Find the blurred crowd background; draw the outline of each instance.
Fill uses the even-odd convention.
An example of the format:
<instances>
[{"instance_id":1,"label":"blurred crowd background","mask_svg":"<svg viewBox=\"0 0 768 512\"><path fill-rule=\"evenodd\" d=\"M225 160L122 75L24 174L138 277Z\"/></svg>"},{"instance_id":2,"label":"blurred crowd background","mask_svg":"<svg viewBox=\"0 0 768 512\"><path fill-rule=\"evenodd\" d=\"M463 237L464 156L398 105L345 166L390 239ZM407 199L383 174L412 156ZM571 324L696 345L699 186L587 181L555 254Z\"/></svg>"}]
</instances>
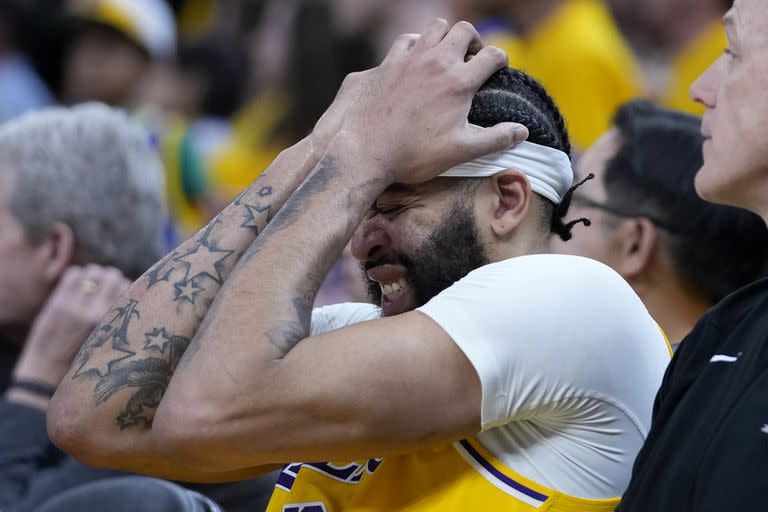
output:
<instances>
[{"instance_id":1,"label":"blurred crowd background","mask_svg":"<svg viewBox=\"0 0 768 512\"><path fill-rule=\"evenodd\" d=\"M252 181L281 150L306 135L329 103L346 73L376 66L398 33L419 32L432 17L471 20L489 43L507 50L511 64L539 78L561 107L577 149L585 149L609 128L616 107L635 97L647 98L666 106L700 115L703 109L688 98L688 86L727 46L720 19L732 2L728 0L166 0L1 0L0 5L0 122L49 105L97 101L123 108L144 125L163 162L168 211L166 242L169 248L201 226ZM362 298L349 274L358 272L354 263L342 261L331 275L318 303Z\"/></svg>"}]
</instances>

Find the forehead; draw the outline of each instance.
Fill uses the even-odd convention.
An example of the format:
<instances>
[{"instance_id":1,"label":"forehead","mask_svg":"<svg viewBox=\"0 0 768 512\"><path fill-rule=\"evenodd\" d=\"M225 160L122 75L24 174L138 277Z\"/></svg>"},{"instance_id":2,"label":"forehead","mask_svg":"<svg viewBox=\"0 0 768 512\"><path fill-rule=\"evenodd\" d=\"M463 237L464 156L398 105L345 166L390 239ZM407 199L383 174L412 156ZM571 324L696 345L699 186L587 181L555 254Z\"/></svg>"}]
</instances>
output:
<instances>
[{"instance_id":1,"label":"forehead","mask_svg":"<svg viewBox=\"0 0 768 512\"><path fill-rule=\"evenodd\" d=\"M412 199L416 198L425 199L433 199L437 200L448 197L460 190L459 180L454 178L437 178L428 182L419 184L402 184L396 183L390 186L379 196L379 200L400 199Z\"/></svg>"},{"instance_id":2,"label":"forehead","mask_svg":"<svg viewBox=\"0 0 768 512\"><path fill-rule=\"evenodd\" d=\"M765 0L736 0L732 9L728 12L724 18L724 22L729 38L736 39L745 46L763 49L768 48L768 5Z\"/></svg>"}]
</instances>

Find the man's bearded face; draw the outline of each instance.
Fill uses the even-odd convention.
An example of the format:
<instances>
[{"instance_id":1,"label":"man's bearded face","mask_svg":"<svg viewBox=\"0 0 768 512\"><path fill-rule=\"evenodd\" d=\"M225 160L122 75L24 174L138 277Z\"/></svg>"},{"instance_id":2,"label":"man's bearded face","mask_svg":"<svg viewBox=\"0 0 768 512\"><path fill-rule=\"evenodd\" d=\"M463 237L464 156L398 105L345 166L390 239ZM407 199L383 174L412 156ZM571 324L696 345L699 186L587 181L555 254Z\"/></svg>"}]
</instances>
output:
<instances>
[{"instance_id":1,"label":"man's bearded face","mask_svg":"<svg viewBox=\"0 0 768 512\"><path fill-rule=\"evenodd\" d=\"M406 312L421 306L473 270L489 262L479 234L473 210L469 204L464 205L449 212L441 225L410 255L394 249L362 263L362 268L366 276L369 299L374 304L381 305L384 317ZM396 285L382 284L383 279L376 275L377 270L390 265L405 269L405 274L399 277ZM393 286L400 287L393 291Z\"/></svg>"}]
</instances>

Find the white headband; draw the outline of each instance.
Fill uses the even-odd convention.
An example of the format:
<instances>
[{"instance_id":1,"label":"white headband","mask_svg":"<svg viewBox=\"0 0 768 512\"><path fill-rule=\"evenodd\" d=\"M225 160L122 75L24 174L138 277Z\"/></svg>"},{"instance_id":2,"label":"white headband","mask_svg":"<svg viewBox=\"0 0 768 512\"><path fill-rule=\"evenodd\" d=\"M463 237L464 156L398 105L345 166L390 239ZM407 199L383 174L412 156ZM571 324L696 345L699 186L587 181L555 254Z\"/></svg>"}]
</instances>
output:
<instances>
[{"instance_id":1,"label":"white headband","mask_svg":"<svg viewBox=\"0 0 768 512\"><path fill-rule=\"evenodd\" d=\"M533 191L545 197L558 205L573 183L573 173L570 160L567 154L556 149L525 141L515 147L456 166L442 173L440 177L488 177L508 169L516 169L522 171L528 178Z\"/></svg>"}]
</instances>

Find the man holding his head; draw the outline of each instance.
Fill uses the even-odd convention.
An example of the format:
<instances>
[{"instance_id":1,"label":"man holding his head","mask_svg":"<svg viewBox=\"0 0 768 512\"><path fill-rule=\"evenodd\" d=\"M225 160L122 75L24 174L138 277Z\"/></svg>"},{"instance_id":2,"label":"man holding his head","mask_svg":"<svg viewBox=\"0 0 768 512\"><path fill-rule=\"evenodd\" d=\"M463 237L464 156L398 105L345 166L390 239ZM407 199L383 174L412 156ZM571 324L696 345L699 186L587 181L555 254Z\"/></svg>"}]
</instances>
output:
<instances>
[{"instance_id":1,"label":"man holding his head","mask_svg":"<svg viewBox=\"0 0 768 512\"><path fill-rule=\"evenodd\" d=\"M189 479L233 479L285 463L268 510L299 512L352 510L413 511L499 509L515 511L609 511L627 484L631 462L648 429L652 398L671 354L660 331L632 289L609 267L585 258L546 254L551 230L566 236L563 201L572 188L569 141L561 114L542 86L528 75L508 67L505 53L482 45L472 25L435 20L421 36L401 36L379 68L350 78L308 139L283 152L267 171L216 219L134 283L85 344L49 408L49 431L59 445L92 464ZM316 291L350 239L353 253L363 263L376 304L342 304L311 311Z\"/></svg>"},{"instance_id":2,"label":"man holding his head","mask_svg":"<svg viewBox=\"0 0 768 512\"><path fill-rule=\"evenodd\" d=\"M624 277L643 301L674 347L687 335L705 312L728 294L765 275L768 253L768 230L760 217L745 210L706 202L699 197L694 188L694 176L702 164L702 148L701 121L693 116L661 108L647 102L639 101L623 105L614 118L614 127L579 159L578 177L593 172L596 179L575 192L572 198L571 215L591 219L590 227L579 230L574 238L566 242L554 240L554 252L587 256L606 263Z\"/></svg>"}]
</instances>

